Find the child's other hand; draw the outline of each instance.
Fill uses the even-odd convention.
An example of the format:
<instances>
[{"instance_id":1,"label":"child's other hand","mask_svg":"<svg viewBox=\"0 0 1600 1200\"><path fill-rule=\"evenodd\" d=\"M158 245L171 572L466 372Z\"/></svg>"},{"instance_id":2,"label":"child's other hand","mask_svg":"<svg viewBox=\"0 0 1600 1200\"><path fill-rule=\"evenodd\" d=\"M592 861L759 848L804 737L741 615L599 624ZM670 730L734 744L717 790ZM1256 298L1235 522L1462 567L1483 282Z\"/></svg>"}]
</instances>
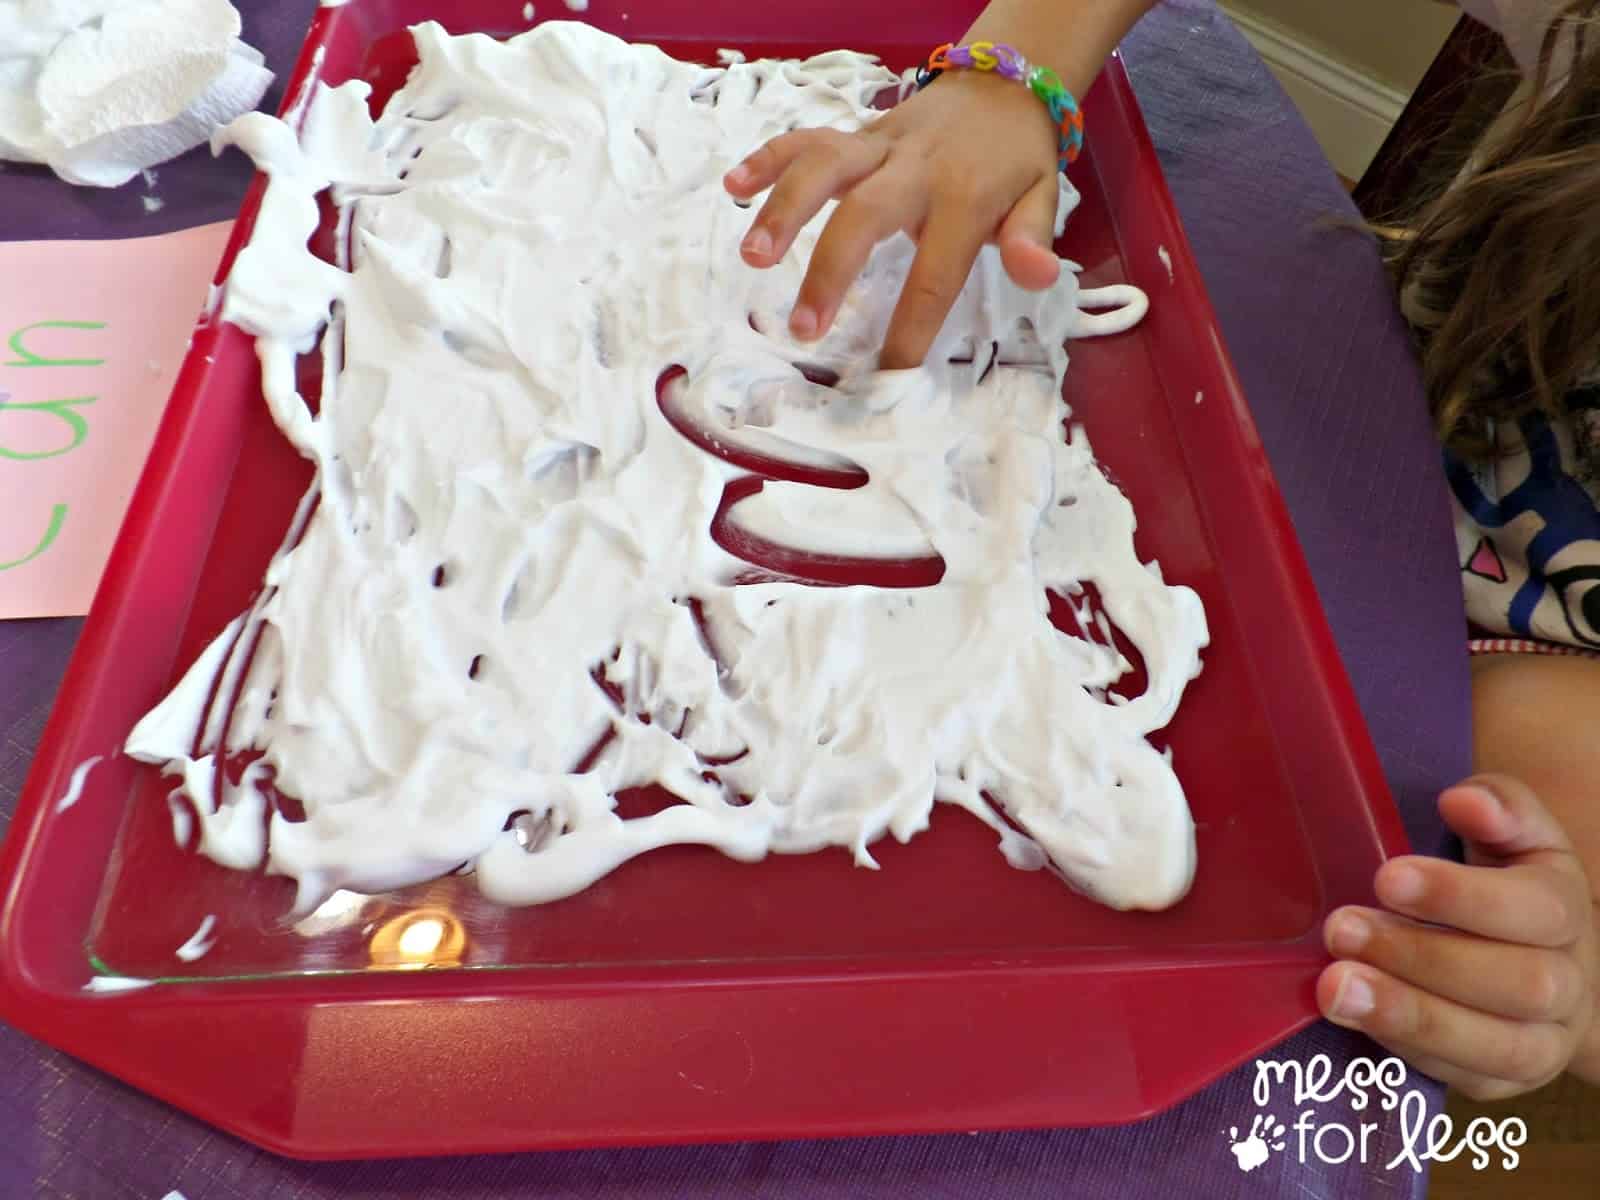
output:
<instances>
[{"instance_id":1,"label":"child's other hand","mask_svg":"<svg viewBox=\"0 0 1600 1200\"><path fill-rule=\"evenodd\" d=\"M1329 950L1339 961L1325 969L1317 988L1319 1006L1332 1022L1363 1031L1417 1068L1479 1100L1502 1099L1540 1086L1564 1072L1592 1032L1598 960L1590 884L1562 829L1528 786L1508 777L1485 775L1448 789L1440 798L1441 814L1466 843L1467 865L1418 856L1386 862L1375 877L1378 898L1388 911L1348 907L1331 914L1324 929Z\"/></svg>"},{"instance_id":2,"label":"child's other hand","mask_svg":"<svg viewBox=\"0 0 1600 1200\"><path fill-rule=\"evenodd\" d=\"M998 242L1007 273L1020 286L1038 291L1054 284L1060 265L1051 247L1058 201L1057 134L1046 109L1025 86L980 72L953 71L857 133L805 129L772 139L728 173L724 186L739 200L772 188L741 248L746 263L765 268L780 262L801 230L830 198L841 198L817 244L789 324L795 337L809 341L821 337L831 325L843 298L877 243L903 229L918 242L919 249L891 321L880 362L887 369L920 365L986 242Z\"/></svg>"}]
</instances>

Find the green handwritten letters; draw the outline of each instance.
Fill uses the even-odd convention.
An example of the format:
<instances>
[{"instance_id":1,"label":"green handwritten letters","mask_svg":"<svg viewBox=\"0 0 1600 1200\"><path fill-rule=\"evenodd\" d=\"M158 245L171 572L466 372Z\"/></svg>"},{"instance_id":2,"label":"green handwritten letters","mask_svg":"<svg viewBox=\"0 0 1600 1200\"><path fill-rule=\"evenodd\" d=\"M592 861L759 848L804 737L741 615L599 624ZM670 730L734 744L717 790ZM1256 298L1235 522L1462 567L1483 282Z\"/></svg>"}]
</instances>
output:
<instances>
[{"instance_id":1,"label":"green handwritten letters","mask_svg":"<svg viewBox=\"0 0 1600 1200\"><path fill-rule=\"evenodd\" d=\"M55 458L76 451L89 437L89 423L81 409L98 399L92 395L29 401L13 400L10 395L0 390L0 471L26 470L26 466L5 466ZM83 356L82 334L105 329L104 323L80 321L39 321L12 331L6 343L12 355L0 367L26 369L60 367L93 367L103 365L105 358ZM20 448L14 441L16 434L13 418L16 414L36 414L54 418L61 423L60 442L42 450ZM0 562L0 573L25 565L49 551L57 541L69 516L67 503L53 504L43 533L30 550L19 558ZM71 356L62 356L59 351L40 352L28 345L30 334L37 346L39 330L79 330Z\"/></svg>"},{"instance_id":2,"label":"green handwritten letters","mask_svg":"<svg viewBox=\"0 0 1600 1200\"><path fill-rule=\"evenodd\" d=\"M60 358L46 357L29 350L23 343L28 334L36 330L49 329L97 330L105 328L104 322L42 321L21 328L11 333L7 343L17 358L0 365L26 368L72 366L98 366L104 363L104 358Z\"/></svg>"},{"instance_id":3,"label":"green handwritten letters","mask_svg":"<svg viewBox=\"0 0 1600 1200\"><path fill-rule=\"evenodd\" d=\"M76 406L92 403L96 397L78 397L30 403L13 402L0 393L0 418L11 412L33 412L48 413L64 421L71 433L71 441L63 445L42 451L22 451L14 449L0 440L0 458L24 461L53 458L70 452L82 444L88 435L88 424L83 415L73 410Z\"/></svg>"},{"instance_id":4,"label":"green handwritten letters","mask_svg":"<svg viewBox=\"0 0 1600 1200\"><path fill-rule=\"evenodd\" d=\"M32 550L23 556L8 562L0 562L0 572L24 565L42 555L54 544L65 522L68 511L67 505L59 503L53 506L45 533Z\"/></svg>"}]
</instances>

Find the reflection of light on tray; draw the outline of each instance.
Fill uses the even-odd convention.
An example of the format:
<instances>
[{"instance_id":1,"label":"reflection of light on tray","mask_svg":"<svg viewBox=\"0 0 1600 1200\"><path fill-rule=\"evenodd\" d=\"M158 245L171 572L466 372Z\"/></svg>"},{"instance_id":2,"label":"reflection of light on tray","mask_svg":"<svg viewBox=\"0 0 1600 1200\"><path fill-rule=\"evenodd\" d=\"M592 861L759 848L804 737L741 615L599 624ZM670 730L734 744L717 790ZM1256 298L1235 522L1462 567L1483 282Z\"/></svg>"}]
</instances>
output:
<instances>
[{"instance_id":1,"label":"reflection of light on tray","mask_svg":"<svg viewBox=\"0 0 1600 1200\"><path fill-rule=\"evenodd\" d=\"M462 960L467 943L465 927L449 910L436 908L417 910L386 922L375 931L368 948L372 966L395 969L417 969L433 966L457 966Z\"/></svg>"}]
</instances>

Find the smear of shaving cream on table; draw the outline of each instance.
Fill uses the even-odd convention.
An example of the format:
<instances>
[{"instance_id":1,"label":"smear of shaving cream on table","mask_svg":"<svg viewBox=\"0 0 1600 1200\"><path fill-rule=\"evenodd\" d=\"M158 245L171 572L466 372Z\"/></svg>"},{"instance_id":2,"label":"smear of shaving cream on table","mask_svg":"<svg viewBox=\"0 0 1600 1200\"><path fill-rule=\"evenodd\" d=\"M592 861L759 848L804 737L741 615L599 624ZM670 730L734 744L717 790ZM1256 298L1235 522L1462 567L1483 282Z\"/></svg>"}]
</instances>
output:
<instances>
[{"instance_id":1,"label":"smear of shaving cream on table","mask_svg":"<svg viewBox=\"0 0 1600 1200\"><path fill-rule=\"evenodd\" d=\"M95 755L79 763L71 774L67 791L56 804L56 812L63 812L73 807L81 797L89 772L104 759L104 755Z\"/></svg>"},{"instance_id":2,"label":"smear of shaving cream on table","mask_svg":"<svg viewBox=\"0 0 1600 1200\"><path fill-rule=\"evenodd\" d=\"M195 962L209 953L215 943L215 928L218 920L215 914L208 914L202 921L200 925L187 941L175 951L176 957L186 963Z\"/></svg>"},{"instance_id":3,"label":"smear of shaving cream on table","mask_svg":"<svg viewBox=\"0 0 1600 1200\"><path fill-rule=\"evenodd\" d=\"M107 975L97 975L92 977L84 987L84 991L101 994L117 994L142 989L153 985L155 981L143 978Z\"/></svg>"}]
</instances>

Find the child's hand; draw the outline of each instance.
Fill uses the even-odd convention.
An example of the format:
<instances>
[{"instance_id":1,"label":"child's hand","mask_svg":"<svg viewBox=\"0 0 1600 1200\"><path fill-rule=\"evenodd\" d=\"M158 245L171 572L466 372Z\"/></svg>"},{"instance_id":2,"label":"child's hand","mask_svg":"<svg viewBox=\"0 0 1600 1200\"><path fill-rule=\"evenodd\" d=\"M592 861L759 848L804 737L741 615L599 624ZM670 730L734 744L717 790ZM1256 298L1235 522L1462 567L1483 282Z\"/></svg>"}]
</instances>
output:
<instances>
[{"instance_id":1,"label":"child's hand","mask_svg":"<svg viewBox=\"0 0 1600 1200\"><path fill-rule=\"evenodd\" d=\"M1589 1035L1595 1016L1597 954L1590 884L1564 832L1528 787L1505 776L1481 776L1443 792L1439 805L1446 822L1465 840L1468 866L1425 857L1404 857L1385 864L1376 875L1376 893L1388 912L1350 907L1331 914L1324 930L1328 948L1340 961L1325 969L1317 988L1319 1005L1331 1021L1368 1034L1419 1069L1479 1100L1502 1099L1540 1086L1564 1072Z\"/></svg>"},{"instance_id":2,"label":"child's hand","mask_svg":"<svg viewBox=\"0 0 1600 1200\"><path fill-rule=\"evenodd\" d=\"M1037 290L1055 283L1060 265L1051 247L1058 200L1057 135L1044 104L1017 83L978 72L953 71L857 133L817 130L798 131L773 139L728 173L724 184L733 196L747 200L770 186L772 190L741 247L744 260L754 267L772 267L788 252L797 235L831 197L842 198L816 246L789 325L795 337L809 341L821 337L831 325L843 297L878 242L904 229L920 246L888 330L880 363L887 369L920 365L967 279L974 260L985 242L998 241L1006 271L1019 286Z\"/></svg>"}]
</instances>

